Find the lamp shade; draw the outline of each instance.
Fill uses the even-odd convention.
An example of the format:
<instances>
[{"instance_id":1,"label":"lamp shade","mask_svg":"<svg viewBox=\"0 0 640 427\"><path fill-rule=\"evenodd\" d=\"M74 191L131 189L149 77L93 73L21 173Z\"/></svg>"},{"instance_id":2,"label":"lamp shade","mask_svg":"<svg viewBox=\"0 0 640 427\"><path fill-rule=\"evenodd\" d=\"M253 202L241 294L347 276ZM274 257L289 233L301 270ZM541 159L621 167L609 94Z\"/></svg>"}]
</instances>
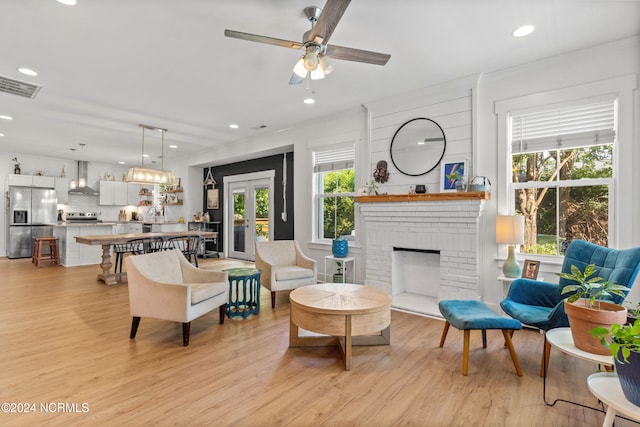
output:
<instances>
[{"instance_id":1,"label":"lamp shade","mask_svg":"<svg viewBox=\"0 0 640 427\"><path fill-rule=\"evenodd\" d=\"M498 215L496 218L496 243L500 244L515 245L520 245L524 243L524 216L520 215Z\"/></svg>"}]
</instances>

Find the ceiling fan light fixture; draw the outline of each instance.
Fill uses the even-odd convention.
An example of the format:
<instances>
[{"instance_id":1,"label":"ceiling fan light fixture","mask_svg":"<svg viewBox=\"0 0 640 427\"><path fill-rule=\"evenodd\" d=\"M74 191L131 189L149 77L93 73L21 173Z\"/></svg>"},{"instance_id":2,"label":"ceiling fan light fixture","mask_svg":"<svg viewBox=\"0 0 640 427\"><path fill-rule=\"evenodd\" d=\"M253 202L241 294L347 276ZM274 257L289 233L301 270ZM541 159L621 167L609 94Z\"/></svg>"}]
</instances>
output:
<instances>
[{"instance_id":1,"label":"ceiling fan light fixture","mask_svg":"<svg viewBox=\"0 0 640 427\"><path fill-rule=\"evenodd\" d=\"M301 78L306 78L308 72L304 64L304 56L298 60L298 61L294 67L293 70L294 73Z\"/></svg>"},{"instance_id":2,"label":"ceiling fan light fixture","mask_svg":"<svg viewBox=\"0 0 640 427\"><path fill-rule=\"evenodd\" d=\"M313 80L317 80L322 79L325 77L325 73L323 71L321 67L317 67L317 68L311 71L310 74L310 78Z\"/></svg>"},{"instance_id":3,"label":"ceiling fan light fixture","mask_svg":"<svg viewBox=\"0 0 640 427\"><path fill-rule=\"evenodd\" d=\"M309 71L312 71L318 68L319 62L317 51L317 48L313 47L309 47L304 57L304 68Z\"/></svg>"},{"instance_id":4,"label":"ceiling fan light fixture","mask_svg":"<svg viewBox=\"0 0 640 427\"><path fill-rule=\"evenodd\" d=\"M330 60L326 55L322 55L319 59L319 63L320 67L324 73L324 75L328 75L332 73L334 69L333 63Z\"/></svg>"}]
</instances>

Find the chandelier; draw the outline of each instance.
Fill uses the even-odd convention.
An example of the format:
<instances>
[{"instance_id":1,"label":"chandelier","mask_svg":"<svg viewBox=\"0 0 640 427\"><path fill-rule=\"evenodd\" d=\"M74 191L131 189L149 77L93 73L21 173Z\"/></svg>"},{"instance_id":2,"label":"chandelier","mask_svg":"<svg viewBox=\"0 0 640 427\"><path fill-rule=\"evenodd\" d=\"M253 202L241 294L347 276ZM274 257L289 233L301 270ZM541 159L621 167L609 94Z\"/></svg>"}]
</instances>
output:
<instances>
[{"instance_id":1,"label":"chandelier","mask_svg":"<svg viewBox=\"0 0 640 427\"><path fill-rule=\"evenodd\" d=\"M128 172L127 182L141 184L162 184L166 186L172 186L177 185L177 180L173 171L164 171L164 135L167 131L167 129L159 128L142 124L138 124L142 129L142 162L141 167L131 167ZM161 165L161 170L153 169L144 167L144 157L145 153L144 149L145 135L145 129L161 132L162 140Z\"/></svg>"}]
</instances>

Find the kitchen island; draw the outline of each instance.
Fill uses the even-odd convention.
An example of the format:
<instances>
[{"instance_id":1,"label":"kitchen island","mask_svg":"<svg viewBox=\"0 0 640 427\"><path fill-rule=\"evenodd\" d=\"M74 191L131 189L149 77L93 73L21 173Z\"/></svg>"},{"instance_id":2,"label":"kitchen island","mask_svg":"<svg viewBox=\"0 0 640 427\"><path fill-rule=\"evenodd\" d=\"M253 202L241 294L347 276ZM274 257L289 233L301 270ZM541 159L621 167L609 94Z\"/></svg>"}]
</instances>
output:
<instances>
[{"instance_id":1,"label":"kitchen island","mask_svg":"<svg viewBox=\"0 0 640 427\"><path fill-rule=\"evenodd\" d=\"M102 273L98 274L97 279L108 285L112 285L126 281L126 272L117 273L111 269L113 265L112 260L111 247L115 244L119 244L126 243L133 240L148 238L162 238L164 241L174 237L182 237L197 236L203 238L212 238L217 236L217 232L189 231L177 231L173 232L130 233L118 234L93 235L89 236L75 236L76 243L94 246L101 246L102 250L102 261L100 265Z\"/></svg>"},{"instance_id":2,"label":"kitchen island","mask_svg":"<svg viewBox=\"0 0 640 427\"><path fill-rule=\"evenodd\" d=\"M75 241L75 237L81 236L86 237L94 235L102 235L114 233L116 222L97 222L81 223L61 222L53 225L53 235L59 238L59 248L61 264L65 267L70 267L95 264L101 253L100 247L82 247Z\"/></svg>"}]
</instances>

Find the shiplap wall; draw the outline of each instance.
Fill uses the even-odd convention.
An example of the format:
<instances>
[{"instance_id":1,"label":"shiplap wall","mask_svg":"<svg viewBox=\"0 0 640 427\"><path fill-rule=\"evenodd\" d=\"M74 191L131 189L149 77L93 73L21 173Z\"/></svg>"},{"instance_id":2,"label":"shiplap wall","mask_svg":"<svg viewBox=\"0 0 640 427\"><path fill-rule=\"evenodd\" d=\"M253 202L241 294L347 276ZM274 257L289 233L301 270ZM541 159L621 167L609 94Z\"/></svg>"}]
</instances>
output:
<instances>
[{"instance_id":1,"label":"shiplap wall","mask_svg":"<svg viewBox=\"0 0 640 427\"><path fill-rule=\"evenodd\" d=\"M446 140L445 159L467 159L467 179L472 171L472 141L473 137L472 114L472 88L470 84L468 88L458 88L430 93L422 93L420 97L411 99L396 98L369 106L371 128L370 135L370 156L369 171L366 175L366 181L372 180L377 161L387 160L390 175L388 183L378 184L379 192L391 194L407 194L411 185L425 184L432 193L440 192L441 185L440 166L423 176L407 176L398 171L391 160L390 147L394 134L400 126L411 119L423 117L433 120L441 126L445 134Z\"/></svg>"}]
</instances>

